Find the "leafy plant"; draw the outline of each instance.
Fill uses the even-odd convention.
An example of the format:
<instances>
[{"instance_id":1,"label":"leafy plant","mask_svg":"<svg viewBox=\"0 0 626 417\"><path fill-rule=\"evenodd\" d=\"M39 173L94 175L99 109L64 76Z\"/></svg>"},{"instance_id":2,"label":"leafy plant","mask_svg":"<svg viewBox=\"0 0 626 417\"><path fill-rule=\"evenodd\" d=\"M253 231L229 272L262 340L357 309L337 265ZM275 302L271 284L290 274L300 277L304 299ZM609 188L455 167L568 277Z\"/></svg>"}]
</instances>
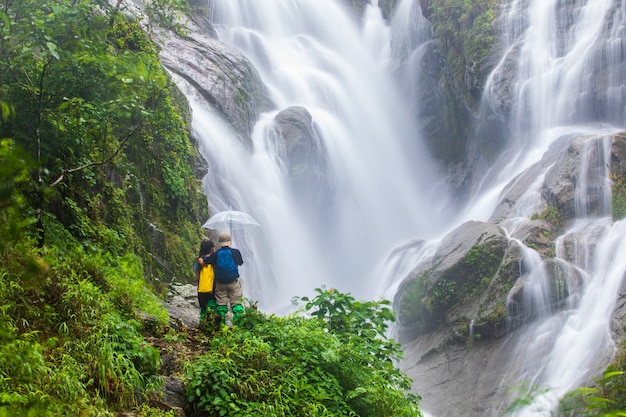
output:
<instances>
[{"instance_id":1,"label":"leafy plant","mask_svg":"<svg viewBox=\"0 0 626 417\"><path fill-rule=\"evenodd\" d=\"M511 414L530 407L533 412L550 413L550 410L536 409L535 402L538 397L550 394L551 390L548 388L544 388L526 381L522 381L514 387L509 390L515 396L511 404L505 409L504 414Z\"/></svg>"},{"instance_id":2,"label":"leafy plant","mask_svg":"<svg viewBox=\"0 0 626 417\"><path fill-rule=\"evenodd\" d=\"M429 273L423 273L410 280L402 292L402 296L399 303L399 319L404 323L413 322L420 319L421 313L421 309L426 292L429 277Z\"/></svg>"},{"instance_id":3,"label":"leafy plant","mask_svg":"<svg viewBox=\"0 0 626 417\"><path fill-rule=\"evenodd\" d=\"M186 121L186 104L174 94L173 84L161 66L156 46L137 22L131 22L106 0L48 1L16 0L0 4L0 416L26 415L49 416L67 415L96 416L138 407L145 416L153 412L141 402L162 384L156 374L160 366L159 352L147 343L141 332L161 333L170 319L154 291L160 289L158 279L167 275L191 279L188 254L194 252L201 236L200 221L206 214L206 203L193 172L194 159Z\"/></svg>"},{"instance_id":4,"label":"leafy plant","mask_svg":"<svg viewBox=\"0 0 626 417\"><path fill-rule=\"evenodd\" d=\"M396 320L392 309L388 307L391 303L387 300L361 302L357 301L349 294L345 294L332 289L328 290L317 288L318 296L311 300L307 296L299 299L306 302L305 309L311 311L311 315L321 321L329 331L339 336L349 338L356 337L363 338L371 343L372 350L371 354L378 359L400 359L394 355L399 353L398 346L391 341L383 343L381 339L386 339L388 323Z\"/></svg>"},{"instance_id":5,"label":"leafy plant","mask_svg":"<svg viewBox=\"0 0 626 417\"><path fill-rule=\"evenodd\" d=\"M557 227L562 227L564 223L564 216L561 210L555 205L549 205L538 217L539 219L544 220L552 224Z\"/></svg>"},{"instance_id":6,"label":"leafy plant","mask_svg":"<svg viewBox=\"0 0 626 417\"><path fill-rule=\"evenodd\" d=\"M192 280L187 254L193 252L202 235L198 226L206 215L206 204L192 170L195 159L186 122L186 104L176 95L172 82L160 64L158 50L138 22L130 22L119 9L104 1L43 1L20 0L0 5L0 90L2 94L0 138L10 137L20 148L3 139L2 153L21 151L33 161L24 180L5 181L0 171L0 201L19 185L28 206L36 214L37 228L29 231L44 245L47 237L45 219L48 212L81 240L83 246L98 246L116 254L134 252L142 258L148 274L155 283L165 276L175 276L182 280ZM153 9L164 11L180 2L151 2ZM161 235L155 236L153 230L161 231Z\"/></svg>"},{"instance_id":7,"label":"leafy plant","mask_svg":"<svg viewBox=\"0 0 626 417\"><path fill-rule=\"evenodd\" d=\"M612 206L613 220L617 221L623 219L626 215L626 178L622 175L615 174L611 174L609 178L612 182Z\"/></svg>"},{"instance_id":8,"label":"leafy plant","mask_svg":"<svg viewBox=\"0 0 626 417\"><path fill-rule=\"evenodd\" d=\"M496 38L494 23L496 12L497 0L432 0L430 4L429 10L434 32L441 46L440 50L454 77L451 81L459 91L465 91L469 85L472 89L476 86L480 71L481 63L488 53Z\"/></svg>"},{"instance_id":9,"label":"leafy plant","mask_svg":"<svg viewBox=\"0 0 626 417\"><path fill-rule=\"evenodd\" d=\"M188 11L191 7L186 0L153 0L146 6L146 11L150 21L155 23L159 26L173 30L184 34L184 26L180 21L178 15L182 12Z\"/></svg>"},{"instance_id":10,"label":"leafy plant","mask_svg":"<svg viewBox=\"0 0 626 417\"><path fill-rule=\"evenodd\" d=\"M554 395L550 388L540 388L536 386L522 383L516 390L519 394L505 412L508 414L529 408L536 412L540 412L547 416L562 417L613 417L626 416L626 412L612 395L617 391L624 391L625 387L623 383L624 371L615 371L613 366L609 366L603 375L595 380L596 385L592 387L582 387L568 393L558 401L558 407L554 410L536 409L536 401L538 397Z\"/></svg>"},{"instance_id":11,"label":"leafy plant","mask_svg":"<svg viewBox=\"0 0 626 417\"><path fill-rule=\"evenodd\" d=\"M225 415L234 416L256 415L261 416L420 416L418 396L409 393L411 380L394 367L392 359L401 357L399 346L385 336L388 320L393 317L385 302L358 302L348 294L317 289L318 296L311 300L305 297L301 298L312 317L285 317L265 316L255 310L247 312L247 324L232 331L224 330L211 341L210 354L201 356L197 362L188 365L187 397L196 407L211 416Z\"/></svg>"},{"instance_id":12,"label":"leafy plant","mask_svg":"<svg viewBox=\"0 0 626 417\"><path fill-rule=\"evenodd\" d=\"M102 256L96 252L89 256L78 242L58 225L51 230L50 242L55 242L61 233L60 247L52 245L36 250L27 235L15 241L6 232L0 235L11 244L0 248L3 261L0 265L0 366L0 414L53 416L60 415L97 415L109 408L131 407L141 402L144 395L158 388L161 382L155 375L160 365L159 352L146 343L140 332L141 326L135 315L148 313L165 321L167 315L154 295L148 292L137 260ZM122 292L137 298L127 304L119 300ZM114 278L117 270L124 271L124 281Z\"/></svg>"}]
</instances>

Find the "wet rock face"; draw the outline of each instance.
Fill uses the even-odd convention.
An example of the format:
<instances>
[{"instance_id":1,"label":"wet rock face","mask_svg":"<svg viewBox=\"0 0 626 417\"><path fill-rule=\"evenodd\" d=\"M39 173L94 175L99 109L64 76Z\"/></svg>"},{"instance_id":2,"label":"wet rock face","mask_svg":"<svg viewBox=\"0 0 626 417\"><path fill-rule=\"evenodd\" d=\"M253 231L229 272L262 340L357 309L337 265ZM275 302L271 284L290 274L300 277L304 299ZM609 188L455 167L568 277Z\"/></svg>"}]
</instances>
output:
<instances>
[{"instance_id":1,"label":"wet rock face","mask_svg":"<svg viewBox=\"0 0 626 417\"><path fill-rule=\"evenodd\" d=\"M181 17L185 32L184 36L173 31L155 26L146 29L155 43L160 46L160 56L162 65L173 75L181 78L198 90L200 95L219 111L239 135L244 144L250 146L250 136L260 113L272 107L265 88L255 67L240 51L218 40L215 29L207 18L209 12L206 1L192 0L196 13L189 17ZM130 0L125 4L124 11L140 21L149 21L145 15L144 0Z\"/></svg>"},{"instance_id":2,"label":"wet rock face","mask_svg":"<svg viewBox=\"0 0 626 417\"><path fill-rule=\"evenodd\" d=\"M439 249L432 259L417 267L399 288L394 304L399 313L398 320L400 325L399 334L400 341L407 341L439 329L453 339L466 337L471 319L479 318L484 328L495 335L501 333L505 317L500 313L505 295L517 278L515 274L511 276L506 266L518 262L518 254L510 249L508 239L496 225L480 222L467 222L444 238Z\"/></svg>"},{"instance_id":3,"label":"wet rock face","mask_svg":"<svg viewBox=\"0 0 626 417\"><path fill-rule=\"evenodd\" d=\"M197 286L190 284L172 284L165 305L172 318L181 322L186 326L191 327L197 327L199 319L199 307L197 297Z\"/></svg>"},{"instance_id":4,"label":"wet rock face","mask_svg":"<svg viewBox=\"0 0 626 417\"><path fill-rule=\"evenodd\" d=\"M242 139L248 142L259 114L271 106L265 88L256 70L249 60L238 50L231 47L203 32L197 26L191 25L189 34L183 38L172 33L163 31L156 37L158 43L162 46L160 54L162 63L166 69L183 79L198 90L200 95L219 111L239 134Z\"/></svg>"},{"instance_id":5,"label":"wet rock face","mask_svg":"<svg viewBox=\"0 0 626 417\"><path fill-rule=\"evenodd\" d=\"M611 171L612 175L617 176L622 176L626 175L626 132L622 132L614 136L614 139L611 148Z\"/></svg>"},{"instance_id":6,"label":"wet rock face","mask_svg":"<svg viewBox=\"0 0 626 417\"><path fill-rule=\"evenodd\" d=\"M392 17L395 10L395 8L397 4L397 0L378 0L378 6L382 13L383 17L386 21L390 21Z\"/></svg>"},{"instance_id":7,"label":"wet rock face","mask_svg":"<svg viewBox=\"0 0 626 417\"><path fill-rule=\"evenodd\" d=\"M351 10L352 10L354 15L360 20L363 16L365 9L369 3L369 1L367 0L342 0L345 5Z\"/></svg>"},{"instance_id":8,"label":"wet rock face","mask_svg":"<svg viewBox=\"0 0 626 417\"><path fill-rule=\"evenodd\" d=\"M398 313L397 337L403 344L406 354L401 366L414 381L414 390L423 396L425 409L437 416L463 415L468 416L500 415L497 409L513 381L507 381L501 370L516 367L515 358L510 356L518 338L523 337L526 325L536 319L537 313L527 301L527 290L531 265L527 264L522 251L531 248L538 256L549 286L549 310L558 311L569 308L578 302L585 275L575 263L582 244L592 254L602 236L573 231L559 239L559 258L555 257L555 242L576 212L576 185L580 182L581 166L588 164L593 172L604 172L604 159L598 157L606 136L570 136L558 139L536 164L522 173L504 188L489 222L469 222L448 234L442 241L436 254L415 267L400 287L393 304ZM626 133L611 136L610 170L612 175L624 175L626 171ZM612 330L616 338L623 338L626 313L626 284L622 285L612 323ZM530 219L515 217L529 189L534 189L541 200L539 212ZM588 213L600 216L600 199L593 193L586 199ZM559 218L544 216L549 207L558 207ZM543 178L543 182L535 184L532 179Z\"/></svg>"},{"instance_id":9,"label":"wet rock face","mask_svg":"<svg viewBox=\"0 0 626 417\"><path fill-rule=\"evenodd\" d=\"M553 309L560 309L571 292L567 289L579 286L580 276L561 262L554 262L555 241L565 226L577 216L577 184L581 182L581 166L589 166L589 172L604 172L603 144L605 136L565 136L551 147L537 163L522 173L505 188L489 222L467 222L443 238L436 255L416 267L400 287L394 305L399 312L400 333L406 341L433 331L453 332L452 328L470 320L483 322L489 317L496 321L502 306L511 302L515 311L511 313L526 320L533 314L525 310L523 299L526 271L518 245L528 246L539 255L551 280L554 291L551 301ZM583 238L571 232L561 240L559 257L566 263L575 262L577 249L582 239L591 254L600 236L587 236ZM612 172L624 172L626 165L626 135L620 134L612 136ZM605 215L606 207L602 192L591 188L584 196L586 214L593 216ZM516 218L528 190L536 189L537 198L542 199L537 212L525 215L532 218ZM532 184L533 179L543 176L543 184ZM568 282L561 282L564 275L574 277Z\"/></svg>"},{"instance_id":10,"label":"wet rock face","mask_svg":"<svg viewBox=\"0 0 626 417\"><path fill-rule=\"evenodd\" d=\"M579 173L582 160L581 155L584 154L583 148L586 142L586 138L579 138L571 142L566 151L561 153L553 168L548 171L545 179L542 194L548 205L554 205L562 211L567 219L575 217L575 200L576 185L579 181ZM598 201L589 201L590 205L597 206Z\"/></svg>"},{"instance_id":11,"label":"wet rock face","mask_svg":"<svg viewBox=\"0 0 626 417\"><path fill-rule=\"evenodd\" d=\"M419 0L420 6L423 14L426 18L430 17L431 12L430 8L432 4L435 0Z\"/></svg>"},{"instance_id":12,"label":"wet rock face","mask_svg":"<svg viewBox=\"0 0 626 417\"><path fill-rule=\"evenodd\" d=\"M326 152L312 122L312 117L306 108L299 106L294 106L286 109L277 114L274 120L278 139L284 147L286 164L292 189L296 199L304 209L310 210L313 215L325 212L332 194L332 187L331 180L328 174L328 164Z\"/></svg>"}]
</instances>

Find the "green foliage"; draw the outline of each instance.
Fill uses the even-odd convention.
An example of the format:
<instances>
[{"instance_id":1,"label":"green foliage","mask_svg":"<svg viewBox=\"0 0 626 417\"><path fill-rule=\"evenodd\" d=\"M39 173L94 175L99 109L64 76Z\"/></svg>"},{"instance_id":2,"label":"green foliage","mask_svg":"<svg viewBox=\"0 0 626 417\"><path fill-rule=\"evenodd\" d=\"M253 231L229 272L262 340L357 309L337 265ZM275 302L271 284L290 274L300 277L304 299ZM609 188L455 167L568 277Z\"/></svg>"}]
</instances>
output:
<instances>
[{"instance_id":1,"label":"green foliage","mask_svg":"<svg viewBox=\"0 0 626 417\"><path fill-rule=\"evenodd\" d=\"M160 408L156 407L152 407L146 404L143 404L133 410L135 411L137 417L176 417L176 416L173 410L166 411Z\"/></svg>"},{"instance_id":2,"label":"green foliage","mask_svg":"<svg viewBox=\"0 0 626 417\"><path fill-rule=\"evenodd\" d=\"M357 302L348 294L317 289L318 296L312 300L303 298L312 317L266 317L255 311L247 311L246 325L232 331L225 329L211 341L210 352L188 367L187 397L195 406L210 416L394 416L420 416L417 396L408 393L411 381L395 367L391 359L400 357L401 351L396 343L387 339L384 334L390 312L385 306L386 302Z\"/></svg>"},{"instance_id":3,"label":"green foliage","mask_svg":"<svg viewBox=\"0 0 626 417\"><path fill-rule=\"evenodd\" d=\"M468 86L474 87L480 74L482 60L486 57L496 38L494 23L497 0L433 0L430 4L431 19L435 34L440 44L440 50L453 76L451 80L458 91L466 91ZM468 102L472 102L471 98Z\"/></svg>"},{"instance_id":4,"label":"green foliage","mask_svg":"<svg viewBox=\"0 0 626 417\"><path fill-rule=\"evenodd\" d=\"M162 382L155 374L160 366L160 353L146 342L141 332L160 333L168 323L168 315L153 292L156 280L170 275L192 279L188 253L194 253L201 236L199 225L206 215L206 201L192 172L194 157L185 120L186 104L180 101L159 61L158 50L136 22L130 22L108 3L100 0L54 1L16 0L0 4L0 247L0 416L26 415L47 416L72 415L103 416L137 407L138 415L172 415L141 404Z\"/></svg>"},{"instance_id":5,"label":"green foliage","mask_svg":"<svg viewBox=\"0 0 626 417\"><path fill-rule=\"evenodd\" d=\"M141 401L145 395L160 386L160 380L154 376L161 364L158 351L146 343L140 332L141 326L136 317L152 316L164 326L167 321L167 314L154 295L146 287L138 258L129 255L120 258L97 252L87 253L81 244L57 222L48 226L49 242L59 242L37 249L28 235L13 236L4 229L0 230L0 306L0 415L36 415L47 416L70 415L107 415L107 410L131 407ZM15 213L4 218L10 223L20 222L20 217Z\"/></svg>"},{"instance_id":6,"label":"green foliage","mask_svg":"<svg viewBox=\"0 0 626 417\"><path fill-rule=\"evenodd\" d=\"M622 410L626 410L626 343L622 342L617 355L613 362L606 371L610 378L605 377L603 383L598 383L602 390L602 394L609 400L615 409Z\"/></svg>"},{"instance_id":7,"label":"green foliage","mask_svg":"<svg viewBox=\"0 0 626 417\"><path fill-rule=\"evenodd\" d=\"M613 220L616 221L623 219L626 215L626 177L623 175L610 174L610 178L612 182L612 206Z\"/></svg>"},{"instance_id":8,"label":"green foliage","mask_svg":"<svg viewBox=\"0 0 626 417\"><path fill-rule=\"evenodd\" d=\"M120 20L116 20L109 36L113 41L117 48L121 50L127 50L139 52L157 53L156 46L155 46L140 26L138 22L131 22Z\"/></svg>"},{"instance_id":9,"label":"green foliage","mask_svg":"<svg viewBox=\"0 0 626 417\"><path fill-rule=\"evenodd\" d=\"M558 228L562 227L564 224L564 216L561 210L555 205L549 205L543 212L535 217L545 221L552 224Z\"/></svg>"},{"instance_id":10,"label":"green foliage","mask_svg":"<svg viewBox=\"0 0 626 417\"><path fill-rule=\"evenodd\" d=\"M503 251L496 248L493 242L486 242L471 248L464 258L465 269L468 276L462 288L462 293L466 296L472 296L482 289L489 285L491 281L497 272L503 256Z\"/></svg>"},{"instance_id":11,"label":"green foliage","mask_svg":"<svg viewBox=\"0 0 626 417\"><path fill-rule=\"evenodd\" d=\"M422 317L423 309L423 302L426 295L429 273L422 273L409 282L402 290L402 296L399 305L399 315L402 322L407 323L415 321Z\"/></svg>"},{"instance_id":12,"label":"green foliage","mask_svg":"<svg viewBox=\"0 0 626 417\"><path fill-rule=\"evenodd\" d=\"M485 321L487 326L496 327L500 327L504 326L507 318L507 312L506 305L507 304L503 303L498 305L485 317L480 319Z\"/></svg>"},{"instance_id":13,"label":"green foliage","mask_svg":"<svg viewBox=\"0 0 626 417\"><path fill-rule=\"evenodd\" d=\"M21 193L12 193L13 198L21 196L38 216L49 212L79 239L84 247L100 247L117 254L133 252L142 258L150 279L155 282L173 276L184 281L193 281L186 254L193 252L202 235L199 226L206 216L206 202L192 170L195 158L186 123L186 104L179 100L171 81L160 64L157 48L138 23L128 21L120 11L103 1L77 0L50 1L18 0L0 5L0 91L2 95L0 137L11 137L34 163L29 168L29 181L5 182L0 171L0 201L19 186ZM151 7L159 11L181 9L184 3L151 1ZM28 231L43 241L47 236L40 221L38 230ZM21 110L12 113L12 106Z\"/></svg>"},{"instance_id":14,"label":"green foliage","mask_svg":"<svg viewBox=\"0 0 626 417\"><path fill-rule=\"evenodd\" d=\"M551 391L549 388L542 388L535 384L533 384L523 381L518 384L509 391L515 396L511 404L505 409L504 413L508 415L531 407L533 412L550 413L550 410L538 410L534 405L536 399L541 396L549 395Z\"/></svg>"},{"instance_id":15,"label":"green foliage","mask_svg":"<svg viewBox=\"0 0 626 417\"><path fill-rule=\"evenodd\" d=\"M180 33L184 33L184 26L177 17L182 12L190 11L190 6L186 0L151 0L146 6L146 12L151 21L164 28L170 29Z\"/></svg>"},{"instance_id":16,"label":"green foliage","mask_svg":"<svg viewBox=\"0 0 626 417\"><path fill-rule=\"evenodd\" d=\"M24 195L17 192L18 188L29 181L29 159L22 149L18 146L10 139L0 139L0 207L3 211L0 214L0 218L6 219L10 211L19 211L26 208ZM8 222L4 221L2 225L9 226Z\"/></svg>"},{"instance_id":17,"label":"green foliage","mask_svg":"<svg viewBox=\"0 0 626 417\"><path fill-rule=\"evenodd\" d=\"M435 309L447 308L448 307L455 304L458 300L456 292L456 282L444 278L437 281L433 287L431 292L432 296L432 307Z\"/></svg>"},{"instance_id":18,"label":"green foliage","mask_svg":"<svg viewBox=\"0 0 626 417\"><path fill-rule=\"evenodd\" d=\"M617 400L618 396L623 398L626 387L624 383L626 379L624 371L617 371L612 364L607 369L603 375L595 380L595 387L582 387L568 393L560 399L556 410L537 410L535 402L538 397L552 395L551 388L541 388L527 384L520 384L516 391L520 394L507 409L505 413L510 414L528 408L540 412L546 416L563 417L611 417L626 416L626 410L622 400Z\"/></svg>"},{"instance_id":19,"label":"green foliage","mask_svg":"<svg viewBox=\"0 0 626 417\"><path fill-rule=\"evenodd\" d=\"M318 296L311 300L307 297L300 297L302 301L306 302L305 308L315 317L322 322L329 332L348 338L356 336L372 343L365 345L374 348L369 353L378 360L401 359L395 355L400 353L397 345L392 341L385 341L389 322L395 321L395 317L392 309L388 307L391 303L387 300L360 302L355 300L350 294L346 294L333 290L317 289Z\"/></svg>"},{"instance_id":20,"label":"green foliage","mask_svg":"<svg viewBox=\"0 0 626 417\"><path fill-rule=\"evenodd\" d=\"M1 317L2 347L0 351L0 415L25 415L29 413L33 415L52 416L78 412L85 409L85 415L96 415L97 411L94 406L101 405L96 402L93 406L89 404L84 385L79 379L83 372L70 354L58 359L56 363L46 360L46 352L49 348L38 341L38 335L34 332L19 334L3 310Z\"/></svg>"}]
</instances>

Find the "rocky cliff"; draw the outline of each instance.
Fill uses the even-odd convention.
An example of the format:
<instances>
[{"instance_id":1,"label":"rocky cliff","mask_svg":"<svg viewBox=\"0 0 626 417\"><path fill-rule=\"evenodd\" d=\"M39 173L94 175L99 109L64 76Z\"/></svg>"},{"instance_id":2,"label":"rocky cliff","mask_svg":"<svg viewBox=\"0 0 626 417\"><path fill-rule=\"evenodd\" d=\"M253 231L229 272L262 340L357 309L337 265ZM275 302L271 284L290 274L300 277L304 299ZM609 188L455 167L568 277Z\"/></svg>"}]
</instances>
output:
<instances>
[{"instance_id":1,"label":"rocky cliff","mask_svg":"<svg viewBox=\"0 0 626 417\"><path fill-rule=\"evenodd\" d=\"M576 184L580 179L585 156L584 148L599 146L600 142L609 140L611 148L610 174L615 178L624 177L626 132L609 136L564 136L532 167L520 175L507 186L489 222L468 222L444 237L435 255L416 267L399 288L394 303L399 315L398 338L407 348L403 366L414 380L415 390L424 396L424 407L438 416L473 416L502 415L502 402L514 384L516 361L514 348L524 335L525 326L534 321L541 312L528 298L528 274L531 267L522 255L523 247L531 248L540 255L542 267L547 271L550 290L549 310L557 311L575 306L585 274L574 265L579 237L572 233L557 243L562 247L559 258L554 258L557 240L564 228L576 221ZM545 210L528 220L518 222L511 219L524 194L538 176L538 172L546 172L540 189ZM616 340L623 340L626 294L626 289L622 287L614 316L612 330ZM588 212L600 215L599 194L592 194L586 199ZM601 235L586 237L586 244L594 248Z\"/></svg>"}]
</instances>

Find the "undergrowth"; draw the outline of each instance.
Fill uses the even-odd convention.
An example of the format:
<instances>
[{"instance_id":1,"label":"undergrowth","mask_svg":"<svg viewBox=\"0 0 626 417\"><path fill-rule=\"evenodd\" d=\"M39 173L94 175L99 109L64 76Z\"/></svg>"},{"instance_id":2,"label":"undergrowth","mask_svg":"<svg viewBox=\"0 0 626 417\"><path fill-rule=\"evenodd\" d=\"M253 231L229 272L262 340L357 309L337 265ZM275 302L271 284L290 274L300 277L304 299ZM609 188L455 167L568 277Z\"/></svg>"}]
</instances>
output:
<instances>
[{"instance_id":1,"label":"undergrowth","mask_svg":"<svg viewBox=\"0 0 626 417\"><path fill-rule=\"evenodd\" d=\"M357 302L348 294L318 289L318 296L311 301L304 296L306 317L299 315L287 317L267 316L253 310L248 310L246 324L233 330L224 329L213 338L206 353L187 366L187 397L201 415L214 416L399 416L420 416L419 396L409 393L411 380L393 365L401 356L400 346L385 336L387 324L394 317L386 302Z\"/></svg>"},{"instance_id":2,"label":"undergrowth","mask_svg":"<svg viewBox=\"0 0 626 417\"><path fill-rule=\"evenodd\" d=\"M161 363L159 352L146 342L142 334L141 315L149 317L156 327L164 329L168 322L168 316L157 297L145 286L138 257L131 255L116 257L95 251L87 252L60 226L50 219L48 246L37 249L26 233L20 240L10 241L9 224L15 222L3 212L3 220L10 220L1 226L0 266L0 416L32 415L37 416L79 415L84 416L106 415L116 410L132 409L143 404L148 394L159 388L162 380L156 375Z\"/></svg>"}]
</instances>

